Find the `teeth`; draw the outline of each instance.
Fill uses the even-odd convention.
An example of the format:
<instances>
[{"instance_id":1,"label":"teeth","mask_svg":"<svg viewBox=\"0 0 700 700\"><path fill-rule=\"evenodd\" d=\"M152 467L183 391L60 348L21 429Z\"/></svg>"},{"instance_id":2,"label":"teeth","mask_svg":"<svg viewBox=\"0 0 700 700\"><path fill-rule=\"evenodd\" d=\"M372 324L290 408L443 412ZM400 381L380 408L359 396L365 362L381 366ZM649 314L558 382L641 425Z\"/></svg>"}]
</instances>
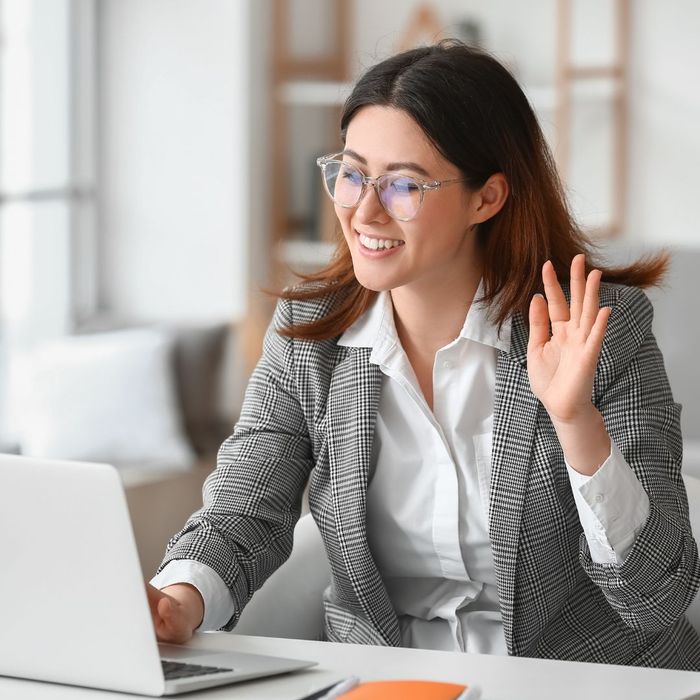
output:
<instances>
[{"instance_id":1,"label":"teeth","mask_svg":"<svg viewBox=\"0 0 700 700\"><path fill-rule=\"evenodd\" d=\"M383 239L370 238L364 235L360 234L360 241L362 245L372 250L383 249L390 249L404 244L404 242L399 240Z\"/></svg>"}]
</instances>

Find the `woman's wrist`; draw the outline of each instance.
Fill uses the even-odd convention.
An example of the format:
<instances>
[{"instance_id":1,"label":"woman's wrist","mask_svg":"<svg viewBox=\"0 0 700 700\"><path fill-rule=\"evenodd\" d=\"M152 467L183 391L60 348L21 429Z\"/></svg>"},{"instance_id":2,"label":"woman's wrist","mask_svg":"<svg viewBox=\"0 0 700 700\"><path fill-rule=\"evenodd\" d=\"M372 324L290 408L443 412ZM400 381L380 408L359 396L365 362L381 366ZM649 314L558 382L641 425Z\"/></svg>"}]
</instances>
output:
<instances>
[{"instance_id":1,"label":"woman's wrist","mask_svg":"<svg viewBox=\"0 0 700 700\"><path fill-rule=\"evenodd\" d=\"M610 455L611 442L601 414L591 403L589 408L578 415L566 421L556 419L550 416L564 454L567 463L576 471L587 476L594 475Z\"/></svg>"}]
</instances>

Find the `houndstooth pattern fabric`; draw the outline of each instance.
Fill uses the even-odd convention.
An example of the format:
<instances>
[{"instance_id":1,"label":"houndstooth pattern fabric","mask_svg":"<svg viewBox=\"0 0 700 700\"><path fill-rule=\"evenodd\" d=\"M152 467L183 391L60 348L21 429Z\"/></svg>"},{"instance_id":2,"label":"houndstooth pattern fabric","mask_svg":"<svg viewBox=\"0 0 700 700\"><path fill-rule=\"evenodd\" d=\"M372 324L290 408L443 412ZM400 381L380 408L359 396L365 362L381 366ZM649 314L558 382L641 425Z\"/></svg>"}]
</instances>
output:
<instances>
[{"instance_id":1,"label":"houndstooth pattern fabric","mask_svg":"<svg viewBox=\"0 0 700 700\"><path fill-rule=\"evenodd\" d=\"M546 411L530 390L526 364L527 328L521 316L513 317L510 353L499 352L496 378L489 525L507 648L511 655L700 670L700 639L683 615L700 585L698 551L689 526L687 500L681 477L680 406L673 401L660 353L651 331L653 309L645 294L636 288L602 284L600 304L613 307L595 378L592 400L603 415L607 429L649 495L651 512L623 566L593 563L577 514L561 448ZM204 505L172 540L164 562L183 558L201 561L216 570L232 591L236 612L225 629L232 629L248 599L290 554L304 486L309 483L309 505L323 539L332 572L332 584L325 601L326 637L333 641L386 645L401 644L398 621L369 548L365 528L366 498L373 432L381 388L381 370L369 362L370 349L339 347L335 341L307 341L279 336L274 328L324 317L334 305L332 295L319 302L280 301L246 393L241 419L219 451L217 467L204 486Z\"/></svg>"}]
</instances>

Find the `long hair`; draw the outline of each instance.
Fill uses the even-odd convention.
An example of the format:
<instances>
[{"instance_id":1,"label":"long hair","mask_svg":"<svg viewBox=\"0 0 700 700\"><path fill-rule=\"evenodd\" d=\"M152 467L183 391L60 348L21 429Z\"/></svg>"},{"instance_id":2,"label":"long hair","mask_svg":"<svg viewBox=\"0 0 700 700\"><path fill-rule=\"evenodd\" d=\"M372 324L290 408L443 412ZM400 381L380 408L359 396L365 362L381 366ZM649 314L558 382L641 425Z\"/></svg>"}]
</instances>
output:
<instances>
[{"instance_id":1,"label":"long hair","mask_svg":"<svg viewBox=\"0 0 700 700\"><path fill-rule=\"evenodd\" d=\"M542 291L541 267L549 258L560 280L568 280L572 257L584 252L587 271L595 267L602 270L604 281L647 287L659 283L668 266L668 253L661 253L624 267L606 267L598 260L593 243L583 234L573 218L549 148L528 99L508 70L489 54L454 40L445 40L435 45L414 49L392 56L369 69L359 80L344 105L340 125L343 144L352 117L364 106L385 106L402 110L417 123L440 154L459 168L469 188L479 189L493 173L503 173L509 185L509 194L500 212L477 226L476 237L483 265L483 300L491 305L492 319L500 324L513 313L522 312L526 319L531 296ZM281 329L281 334L307 339L322 340L339 336L370 307L377 293L361 286L355 277L350 252L342 237L329 265L315 274L302 275L302 283L279 294L285 299L310 300L333 294L336 300L330 314L314 322Z\"/></svg>"}]
</instances>

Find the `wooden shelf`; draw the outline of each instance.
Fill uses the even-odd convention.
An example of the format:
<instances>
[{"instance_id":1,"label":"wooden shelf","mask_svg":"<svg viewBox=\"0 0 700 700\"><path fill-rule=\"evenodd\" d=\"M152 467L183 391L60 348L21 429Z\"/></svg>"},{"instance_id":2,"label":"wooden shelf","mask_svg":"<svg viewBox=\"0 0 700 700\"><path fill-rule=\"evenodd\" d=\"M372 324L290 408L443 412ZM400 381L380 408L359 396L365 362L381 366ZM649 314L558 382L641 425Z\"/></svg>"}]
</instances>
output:
<instances>
[{"instance_id":1,"label":"wooden shelf","mask_svg":"<svg viewBox=\"0 0 700 700\"><path fill-rule=\"evenodd\" d=\"M348 82L330 81L292 80L281 84L278 88L277 97L283 103L289 105L329 106L337 107L342 105L352 90L352 84Z\"/></svg>"},{"instance_id":2,"label":"wooden shelf","mask_svg":"<svg viewBox=\"0 0 700 700\"><path fill-rule=\"evenodd\" d=\"M324 241L314 241L299 239L289 239L280 242L277 251L279 261L296 271L307 271L320 268L328 264L335 249L335 244Z\"/></svg>"},{"instance_id":3,"label":"wooden shelf","mask_svg":"<svg viewBox=\"0 0 700 700\"><path fill-rule=\"evenodd\" d=\"M608 102L615 99L623 88L619 79L615 78L597 76L596 78L576 85L572 89L571 99L578 104L591 104ZM535 111L542 113L554 112L557 107L557 91L555 85L534 85L530 86L524 85L523 90Z\"/></svg>"}]
</instances>

